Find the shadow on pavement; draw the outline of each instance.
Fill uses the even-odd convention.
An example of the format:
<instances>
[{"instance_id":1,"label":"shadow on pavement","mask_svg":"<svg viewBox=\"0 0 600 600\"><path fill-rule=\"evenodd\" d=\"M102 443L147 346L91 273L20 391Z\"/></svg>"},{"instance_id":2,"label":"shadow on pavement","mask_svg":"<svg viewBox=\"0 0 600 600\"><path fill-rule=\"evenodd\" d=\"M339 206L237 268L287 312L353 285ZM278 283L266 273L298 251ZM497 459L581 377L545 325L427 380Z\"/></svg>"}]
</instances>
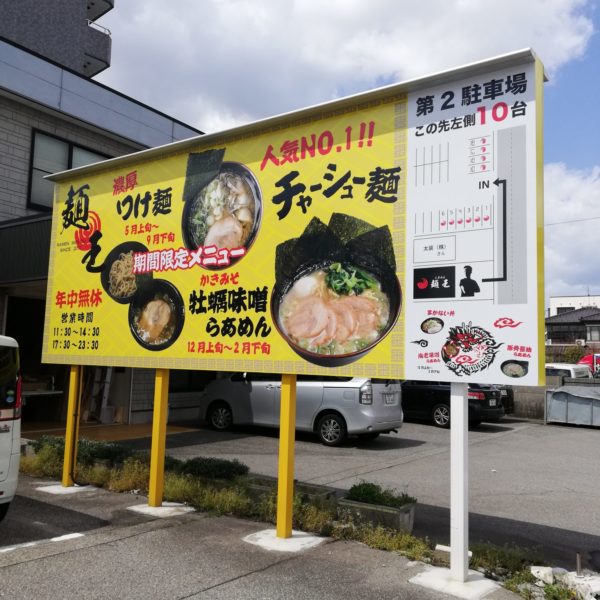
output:
<instances>
[{"instance_id":1,"label":"shadow on pavement","mask_svg":"<svg viewBox=\"0 0 600 600\"><path fill-rule=\"evenodd\" d=\"M471 427L469 429L476 432L485 433L498 433L512 431L514 427L503 425L496 423L492 423L484 422L479 425Z\"/></svg>"},{"instance_id":2,"label":"shadow on pavement","mask_svg":"<svg viewBox=\"0 0 600 600\"><path fill-rule=\"evenodd\" d=\"M584 567L592 568L589 552L600 549L600 537L553 527L469 512L469 546L479 543L490 543L497 546L517 547L531 550L533 558L538 557L553 566L559 566L572 571L576 569L576 553L581 553ZM413 534L418 537L427 537L434 543L450 545L450 510L446 508L419 503L416 508Z\"/></svg>"},{"instance_id":3,"label":"shadow on pavement","mask_svg":"<svg viewBox=\"0 0 600 600\"><path fill-rule=\"evenodd\" d=\"M77 511L64 508L48 503L43 502L17 494L10 507L7 516L0 525L0 545L14 545L47 539L73 533L80 533L109 525L108 521Z\"/></svg>"},{"instance_id":4,"label":"shadow on pavement","mask_svg":"<svg viewBox=\"0 0 600 600\"><path fill-rule=\"evenodd\" d=\"M224 432L220 432L209 429L202 429L195 431L167 435L166 448L171 449L189 446L196 446L260 436L270 438L278 443L279 430L275 428L245 427L240 426ZM424 445L424 441L398 437L389 435L382 435L371 441L361 440L355 437L351 437L340 447L355 447L369 451L377 451L394 450ZM151 446L151 438L124 440L120 444L136 450L149 450ZM315 435L308 432L296 432L296 441L314 443L317 448L322 446Z\"/></svg>"},{"instance_id":5,"label":"shadow on pavement","mask_svg":"<svg viewBox=\"0 0 600 600\"><path fill-rule=\"evenodd\" d=\"M498 433L512 431L513 429L509 423L501 422L503 423L491 422L484 422L477 425L469 425L469 430L472 431L484 433L488 432L491 433ZM411 417L406 417L404 422L409 423L425 424L435 428L435 425L428 420ZM450 429L446 429L449 435Z\"/></svg>"}]
</instances>

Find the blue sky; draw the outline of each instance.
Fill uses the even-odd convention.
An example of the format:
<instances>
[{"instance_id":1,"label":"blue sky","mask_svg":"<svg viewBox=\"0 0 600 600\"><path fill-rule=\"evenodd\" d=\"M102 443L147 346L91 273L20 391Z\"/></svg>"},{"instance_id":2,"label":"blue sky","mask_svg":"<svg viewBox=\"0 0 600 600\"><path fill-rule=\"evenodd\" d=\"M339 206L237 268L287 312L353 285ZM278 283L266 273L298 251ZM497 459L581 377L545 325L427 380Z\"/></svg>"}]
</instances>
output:
<instances>
[{"instance_id":1,"label":"blue sky","mask_svg":"<svg viewBox=\"0 0 600 600\"><path fill-rule=\"evenodd\" d=\"M104 83L204 131L211 132L395 82L422 76L531 46L544 62L550 81L545 88L545 197L546 229L545 257L546 295L600 294L600 265L590 258L600 223L600 125L598 102L600 95L600 8L597 0L506 0L496 5L476 0L423 0L417 4L407 0L328 0L326 7L322 0L282 0L273 4L258 0L180 0L168 3L161 0L122 0L98 22L112 31L112 65L97 78Z\"/></svg>"},{"instance_id":2,"label":"blue sky","mask_svg":"<svg viewBox=\"0 0 600 600\"><path fill-rule=\"evenodd\" d=\"M573 60L559 70L545 86L545 159L547 163L563 162L572 168L589 169L600 164L600 11L597 6L589 12L593 17L595 33L590 39L584 55ZM600 216L600 199L596 215Z\"/></svg>"}]
</instances>

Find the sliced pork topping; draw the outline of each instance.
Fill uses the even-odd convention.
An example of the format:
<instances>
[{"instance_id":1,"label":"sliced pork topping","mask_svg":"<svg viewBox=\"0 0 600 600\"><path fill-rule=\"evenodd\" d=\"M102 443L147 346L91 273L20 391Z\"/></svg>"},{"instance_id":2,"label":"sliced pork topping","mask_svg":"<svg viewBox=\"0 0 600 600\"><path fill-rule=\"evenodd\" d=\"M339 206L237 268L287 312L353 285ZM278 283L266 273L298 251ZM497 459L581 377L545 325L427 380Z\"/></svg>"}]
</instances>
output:
<instances>
[{"instance_id":1,"label":"sliced pork topping","mask_svg":"<svg viewBox=\"0 0 600 600\"><path fill-rule=\"evenodd\" d=\"M329 310L323 301L319 297L309 296L298 301L295 312L287 321L286 327L290 335L297 339L308 338L313 338L326 329L328 322L329 314Z\"/></svg>"},{"instance_id":2,"label":"sliced pork topping","mask_svg":"<svg viewBox=\"0 0 600 600\"><path fill-rule=\"evenodd\" d=\"M389 316L389 301L375 280L369 275L362 274L362 281L372 286L357 293L353 290L347 292L348 283L336 281L335 284L340 293L330 287L330 278L325 270L318 270L297 280L282 300L280 307L280 319L286 333L295 343L308 350L324 354L342 354L354 352L377 340L385 326ZM346 270L338 268L333 274L339 279Z\"/></svg>"}]
</instances>

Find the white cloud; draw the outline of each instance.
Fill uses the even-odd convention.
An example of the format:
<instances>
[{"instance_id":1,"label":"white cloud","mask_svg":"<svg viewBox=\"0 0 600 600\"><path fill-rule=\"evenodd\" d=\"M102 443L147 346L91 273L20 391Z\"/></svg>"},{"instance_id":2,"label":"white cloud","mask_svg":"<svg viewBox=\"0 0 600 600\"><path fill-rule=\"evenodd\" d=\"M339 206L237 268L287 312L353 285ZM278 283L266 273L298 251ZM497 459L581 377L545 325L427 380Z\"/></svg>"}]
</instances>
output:
<instances>
[{"instance_id":1,"label":"white cloud","mask_svg":"<svg viewBox=\"0 0 600 600\"><path fill-rule=\"evenodd\" d=\"M212 132L393 82L419 76L530 46L538 53L551 77L564 65L582 56L593 32L593 2L586 0L505 0L497 4L475 0L426 0L418 2L391 0L282 0L268 3L255 0L178 0L172 3L161 0L121 0L99 23L112 29L113 49L111 67L98 79L111 86L204 131ZM587 293L588 284L593 293L600 293L600 275L594 250L594 235L600 220L546 227L546 268L547 294ZM546 167L546 219L548 223L600 215L600 170L574 171L559 163Z\"/></svg>"},{"instance_id":2,"label":"white cloud","mask_svg":"<svg viewBox=\"0 0 600 600\"><path fill-rule=\"evenodd\" d=\"M500 5L476 0L432 0L416 3L393 0L328 0L289 0L267 3L256 0L180 0L168 3L161 0L122 1L99 22L113 30L112 66L98 79L205 131L215 131L223 124L237 124L328 100L338 96L369 89L382 83L415 77L529 46L537 51L551 74L569 61L581 56L593 31L590 3L586 0L504 0Z\"/></svg>"},{"instance_id":3,"label":"white cloud","mask_svg":"<svg viewBox=\"0 0 600 600\"><path fill-rule=\"evenodd\" d=\"M545 166L545 222L548 224L545 229L546 296L587 294L589 287L590 294L600 294L600 262L597 258L598 229L600 225L600 166L586 171L569 169L562 163L556 163Z\"/></svg>"}]
</instances>

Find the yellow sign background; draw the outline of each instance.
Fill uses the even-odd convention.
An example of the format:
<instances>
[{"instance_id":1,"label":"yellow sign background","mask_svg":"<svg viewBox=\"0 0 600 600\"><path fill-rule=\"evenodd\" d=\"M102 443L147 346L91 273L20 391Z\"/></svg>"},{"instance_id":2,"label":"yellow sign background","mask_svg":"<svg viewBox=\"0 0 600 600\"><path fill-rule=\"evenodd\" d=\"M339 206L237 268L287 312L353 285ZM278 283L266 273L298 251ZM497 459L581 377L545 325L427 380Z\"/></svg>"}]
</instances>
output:
<instances>
[{"instance_id":1,"label":"yellow sign background","mask_svg":"<svg viewBox=\"0 0 600 600\"><path fill-rule=\"evenodd\" d=\"M192 369L403 377L403 311L392 331L367 354L354 363L341 367L320 367L303 360L291 349L275 328L269 310L263 314L271 332L267 338L211 337L206 331L207 315L191 314L188 307L190 294L242 287L248 290L267 287L270 294L275 281L275 249L279 243L300 236L313 216L327 224L333 212L344 213L361 219L376 227L388 226L393 236L397 273L403 292L406 288L404 272L406 146L407 128L406 97L402 96L330 115L325 115L250 136L218 143L213 135L209 145L199 137L195 149L182 152L165 146L163 158L119 163L56 185L55 193L43 354L44 362L73 364ZM166 279L178 288L186 307L184 327L176 342L161 351L147 350L137 343L129 329L128 318L129 305L113 301L102 287L99 273L87 271L82 261L86 252L76 247L74 226L64 227L63 214L69 189L89 185L89 211L96 213L101 221L100 251L96 262L99 266L113 248L126 241L139 241L151 251L184 248L181 225L186 168L189 153L217 148L225 149L223 160L243 163L257 178L262 194L262 220L256 238L245 256L232 266L220 271L203 269L197 265L189 269L153 273L155 279ZM366 185L354 185L353 198L341 198L341 192L327 199L320 190L311 194L309 187L315 184L332 185L322 177L331 172L335 180L350 171L353 177L366 178L377 167L384 169L400 167L400 185L395 203L365 200ZM112 194L115 179L136 172L137 187L128 193L137 194L171 187L172 205L170 214L125 219L117 211L117 204L126 194ZM269 146L275 156L281 158L280 148L285 142L315 135L317 139L325 130L332 134L335 143L329 152L278 165L268 159L260 169ZM302 182L312 199L305 212L293 201L288 215L280 220L276 212L282 208L271 199L282 190L275 183L292 170L299 173L293 183ZM242 353L243 342L267 342L270 353ZM205 279L217 274L238 274L237 283L211 285ZM99 289L101 300L96 306L87 306L79 298ZM209 343L224 342L238 349L210 353L205 350ZM155 233L173 233L175 241L155 243ZM151 226L152 232L132 233L133 224L144 227ZM374 122L373 135L369 136L369 122ZM214 317L240 316L217 313ZM248 312L255 322L260 315ZM334 174L328 166L337 166Z\"/></svg>"}]
</instances>

